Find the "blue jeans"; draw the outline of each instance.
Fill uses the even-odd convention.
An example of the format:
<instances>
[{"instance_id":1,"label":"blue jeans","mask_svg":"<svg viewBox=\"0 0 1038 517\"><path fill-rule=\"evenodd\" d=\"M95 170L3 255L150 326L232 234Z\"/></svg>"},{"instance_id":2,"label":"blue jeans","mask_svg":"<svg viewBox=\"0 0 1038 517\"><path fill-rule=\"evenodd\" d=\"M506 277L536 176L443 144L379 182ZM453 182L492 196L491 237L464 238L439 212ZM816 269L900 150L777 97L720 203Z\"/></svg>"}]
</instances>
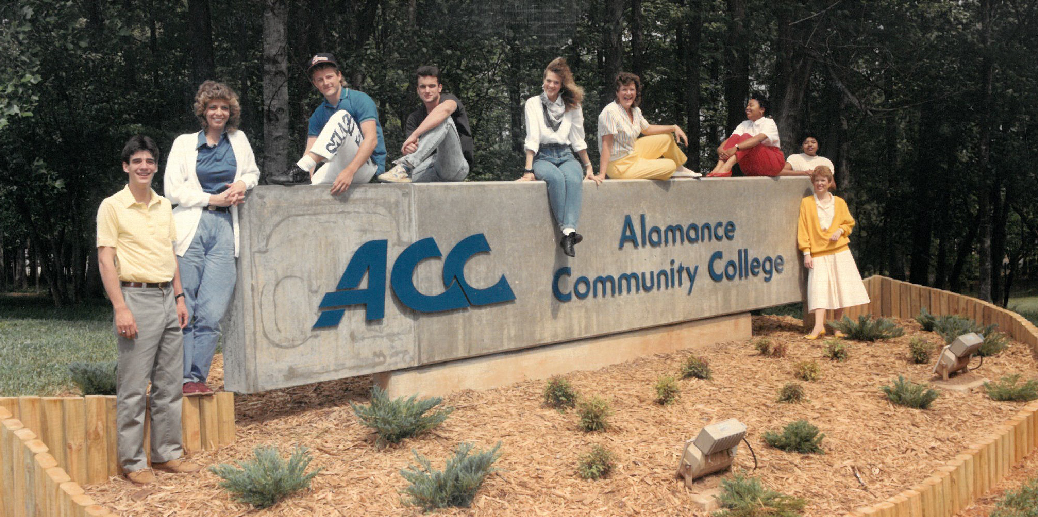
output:
<instances>
[{"instance_id":1,"label":"blue jeans","mask_svg":"<svg viewBox=\"0 0 1038 517\"><path fill-rule=\"evenodd\" d=\"M571 229L576 230L579 221L582 199L582 185L584 174L579 162L568 147L545 146L543 143L533 162L534 175L538 179L547 183L549 202L552 213L560 229Z\"/></svg>"},{"instance_id":2,"label":"blue jeans","mask_svg":"<svg viewBox=\"0 0 1038 517\"><path fill-rule=\"evenodd\" d=\"M452 118L448 117L441 123L420 136L418 142L418 149L413 153L404 156L395 162L408 166L412 172L412 182L416 183L425 182L450 182L463 181L469 172L469 166L464 156L456 126Z\"/></svg>"},{"instance_id":3,"label":"blue jeans","mask_svg":"<svg viewBox=\"0 0 1038 517\"><path fill-rule=\"evenodd\" d=\"M189 323L183 330L183 347L184 359L183 368L184 382L206 382L219 337L219 324L229 304L236 281L236 271L234 251L234 238L231 214L203 210L196 232L188 249L179 260L180 274L189 316Z\"/></svg>"}]
</instances>

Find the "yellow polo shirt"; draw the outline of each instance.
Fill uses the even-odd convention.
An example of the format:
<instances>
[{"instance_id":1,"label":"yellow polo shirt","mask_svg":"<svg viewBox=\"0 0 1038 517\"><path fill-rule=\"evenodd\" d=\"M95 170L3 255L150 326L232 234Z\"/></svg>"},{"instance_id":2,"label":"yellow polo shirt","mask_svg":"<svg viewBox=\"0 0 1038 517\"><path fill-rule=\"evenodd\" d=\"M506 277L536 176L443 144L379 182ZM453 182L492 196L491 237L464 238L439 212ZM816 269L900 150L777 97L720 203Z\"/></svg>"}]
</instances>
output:
<instances>
[{"instance_id":1,"label":"yellow polo shirt","mask_svg":"<svg viewBox=\"0 0 1038 517\"><path fill-rule=\"evenodd\" d=\"M116 267L120 281L155 283L171 281L175 273L176 263L173 245L176 235L170 202L152 190L149 204L137 203L127 184L123 190L103 200L98 210L97 221L97 247L112 247L116 249Z\"/></svg>"}]
</instances>

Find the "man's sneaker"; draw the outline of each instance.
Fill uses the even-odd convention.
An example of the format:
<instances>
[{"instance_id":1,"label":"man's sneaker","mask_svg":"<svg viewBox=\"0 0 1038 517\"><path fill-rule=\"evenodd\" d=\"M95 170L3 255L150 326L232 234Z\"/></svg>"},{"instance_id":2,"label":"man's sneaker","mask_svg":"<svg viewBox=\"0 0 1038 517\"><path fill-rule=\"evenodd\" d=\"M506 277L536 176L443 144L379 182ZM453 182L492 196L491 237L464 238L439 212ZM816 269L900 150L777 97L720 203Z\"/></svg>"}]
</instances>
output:
<instances>
[{"instance_id":1,"label":"man's sneaker","mask_svg":"<svg viewBox=\"0 0 1038 517\"><path fill-rule=\"evenodd\" d=\"M136 485L141 486L148 485L155 482L156 479L154 474L151 469L146 468L128 472L125 473L126 479Z\"/></svg>"},{"instance_id":2,"label":"man's sneaker","mask_svg":"<svg viewBox=\"0 0 1038 517\"><path fill-rule=\"evenodd\" d=\"M205 382L196 382L198 394L203 395L210 395L214 393L212 389L209 388Z\"/></svg>"},{"instance_id":3,"label":"man's sneaker","mask_svg":"<svg viewBox=\"0 0 1038 517\"><path fill-rule=\"evenodd\" d=\"M405 167L399 164L384 173L378 176L378 180L382 182L397 183L409 183L411 180Z\"/></svg>"},{"instance_id":4,"label":"man's sneaker","mask_svg":"<svg viewBox=\"0 0 1038 517\"><path fill-rule=\"evenodd\" d=\"M203 389L209 389L202 384L197 382L188 382L183 384L182 392L183 396L197 396L205 394L204 393Z\"/></svg>"},{"instance_id":5,"label":"man's sneaker","mask_svg":"<svg viewBox=\"0 0 1038 517\"><path fill-rule=\"evenodd\" d=\"M293 164L286 171L279 175L272 175L267 178L268 184L289 186L303 184L309 184L310 180L309 173L301 168L297 165Z\"/></svg>"},{"instance_id":6,"label":"man's sneaker","mask_svg":"<svg viewBox=\"0 0 1038 517\"><path fill-rule=\"evenodd\" d=\"M152 466L154 469L172 473L192 473L200 471L203 468L199 464L183 459L176 459L161 463L153 463Z\"/></svg>"}]
</instances>

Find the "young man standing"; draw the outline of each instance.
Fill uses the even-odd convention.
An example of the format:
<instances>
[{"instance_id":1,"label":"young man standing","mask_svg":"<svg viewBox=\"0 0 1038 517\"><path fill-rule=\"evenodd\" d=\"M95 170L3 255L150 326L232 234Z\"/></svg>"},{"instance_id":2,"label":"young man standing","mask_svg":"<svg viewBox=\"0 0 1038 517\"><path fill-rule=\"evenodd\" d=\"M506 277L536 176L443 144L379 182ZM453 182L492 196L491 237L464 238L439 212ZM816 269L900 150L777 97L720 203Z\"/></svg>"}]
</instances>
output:
<instances>
[{"instance_id":1,"label":"young man standing","mask_svg":"<svg viewBox=\"0 0 1038 517\"><path fill-rule=\"evenodd\" d=\"M788 157L780 175L809 175L817 166L824 166L828 167L830 171L835 171L832 161L822 156L817 155L819 149L819 145L816 137L808 135L802 140L802 147L803 153L792 155Z\"/></svg>"},{"instance_id":2,"label":"young man standing","mask_svg":"<svg viewBox=\"0 0 1038 517\"><path fill-rule=\"evenodd\" d=\"M114 309L114 321L118 339L117 394L117 447L120 464L127 478L135 484L144 485L155 482L144 448L150 446L154 469L177 473L197 472L201 467L182 458L181 418L183 361L182 330L189 318L174 250L175 232L170 202L153 191L150 184L157 170L158 150L151 138L138 135L131 138L122 150L122 167L129 177L127 186L101 203L97 217L97 240L99 269L105 289ZM151 383L150 402L151 444L143 443L149 381Z\"/></svg>"},{"instance_id":3,"label":"young man standing","mask_svg":"<svg viewBox=\"0 0 1038 517\"><path fill-rule=\"evenodd\" d=\"M334 56L328 52L314 55L309 63L308 72L311 82L324 98L310 118L305 153L301 159L281 176L268 179L270 183L286 185L305 183L332 185L331 194L343 194L353 183L366 184L374 175L384 172L386 152L383 133L374 101L365 93L344 87L342 75ZM314 170L321 161L325 164Z\"/></svg>"},{"instance_id":4,"label":"young man standing","mask_svg":"<svg viewBox=\"0 0 1038 517\"><path fill-rule=\"evenodd\" d=\"M417 93L423 105L409 115L405 124L405 131L409 135L402 145L401 151L404 156L394 162L395 166L384 174L377 179L387 182L427 182L462 181L468 174L473 158L473 145L472 134L465 108L458 98L448 93L442 93L442 85L439 80L439 69L434 66L422 66L417 69Z\"/></svg>"}]
</instances>

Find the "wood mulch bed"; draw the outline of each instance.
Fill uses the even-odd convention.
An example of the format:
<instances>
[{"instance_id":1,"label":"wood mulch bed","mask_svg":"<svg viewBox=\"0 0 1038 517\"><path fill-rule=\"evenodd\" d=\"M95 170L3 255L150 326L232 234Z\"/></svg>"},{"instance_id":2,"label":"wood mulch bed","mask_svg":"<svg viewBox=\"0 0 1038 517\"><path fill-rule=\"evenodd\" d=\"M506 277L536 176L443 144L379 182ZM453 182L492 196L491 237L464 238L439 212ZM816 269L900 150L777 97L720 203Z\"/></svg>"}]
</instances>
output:
<instances>
[{"instance_id":1,"label":"wood mulch bed","mask_svg":"<svg viewBox=\"0 0 1038 517\"><path fill-rule=\"evenodd\" d=\"M502 456L470 508L441 510L442 515L707 515L691 501L692 494L674 474L684 440L692 438L704 424L735 417L750 427L748 437L760 464L753 473L769 487L808 500L806 516L833 516L886 499L917 483L1019 410L1023 404L990 401L981 388L968 392L943 392L929 411L892 406L878 389L901 374L918 383L931 379L931 366L907 363L908 341L915 336L938 342L936 334L922 332L917 322L904 319L905 337L871 344L849 341L850 360L838 364L823 357L824 343L803 340L799 320L787 317L754 316L753 333L788 345L786 358L762 358L746 340L697 347L685 352L647 357L591 372L576 372L566 376L582 394L606 396L615 412L607 432L590 434L579 431L575 412L559 412L541 405L544 381L529 381L496 390L455 392L444 400L456 410L444 424L429 433L382 451L375 448L373 435L354 418L349 401L365 402L371 381L364 377L237 397L238 440L232 446L194 456L206 466L248 459L255 445L276 444L286 453L297 443L311 449L314 467L323 468L308 492L295 495L269 510L257 511L234 501L217 486L221 479L206 470L195 476L158 474L158 485L141 491L120 478L86 489L97 501L123 515L418 515L422 512L403 503L400 490L407 484L398 472L414 462L413 450L431 459L439 469L457 444L468 441L486 449L501 441ZM761 435L798 419L807 419L825 432L823 456L788 453L767 447ZM653 385L661 375L677 375L683 360L693 353L709 359L713 380L680 379L681 397L670 406L655 405ZM978 374L994 380L1011 373L1033 374L1037 363L1026 346L1015 342L1000 356L986 359ZM578 457L598 442L616 453L619 465L610 477L597 481L582 480L575 474ZM793 379L793 365L802 360L818 361L821 380L804 384L809 401L798 404L775 403L778 390ZM745 472L754 467L750 452L742 445L734 467ZM698 483L703 489L718 486L718 476ZM219 357L211 377L217 386L221 382Z\"/></svg>"}]
</instances>

